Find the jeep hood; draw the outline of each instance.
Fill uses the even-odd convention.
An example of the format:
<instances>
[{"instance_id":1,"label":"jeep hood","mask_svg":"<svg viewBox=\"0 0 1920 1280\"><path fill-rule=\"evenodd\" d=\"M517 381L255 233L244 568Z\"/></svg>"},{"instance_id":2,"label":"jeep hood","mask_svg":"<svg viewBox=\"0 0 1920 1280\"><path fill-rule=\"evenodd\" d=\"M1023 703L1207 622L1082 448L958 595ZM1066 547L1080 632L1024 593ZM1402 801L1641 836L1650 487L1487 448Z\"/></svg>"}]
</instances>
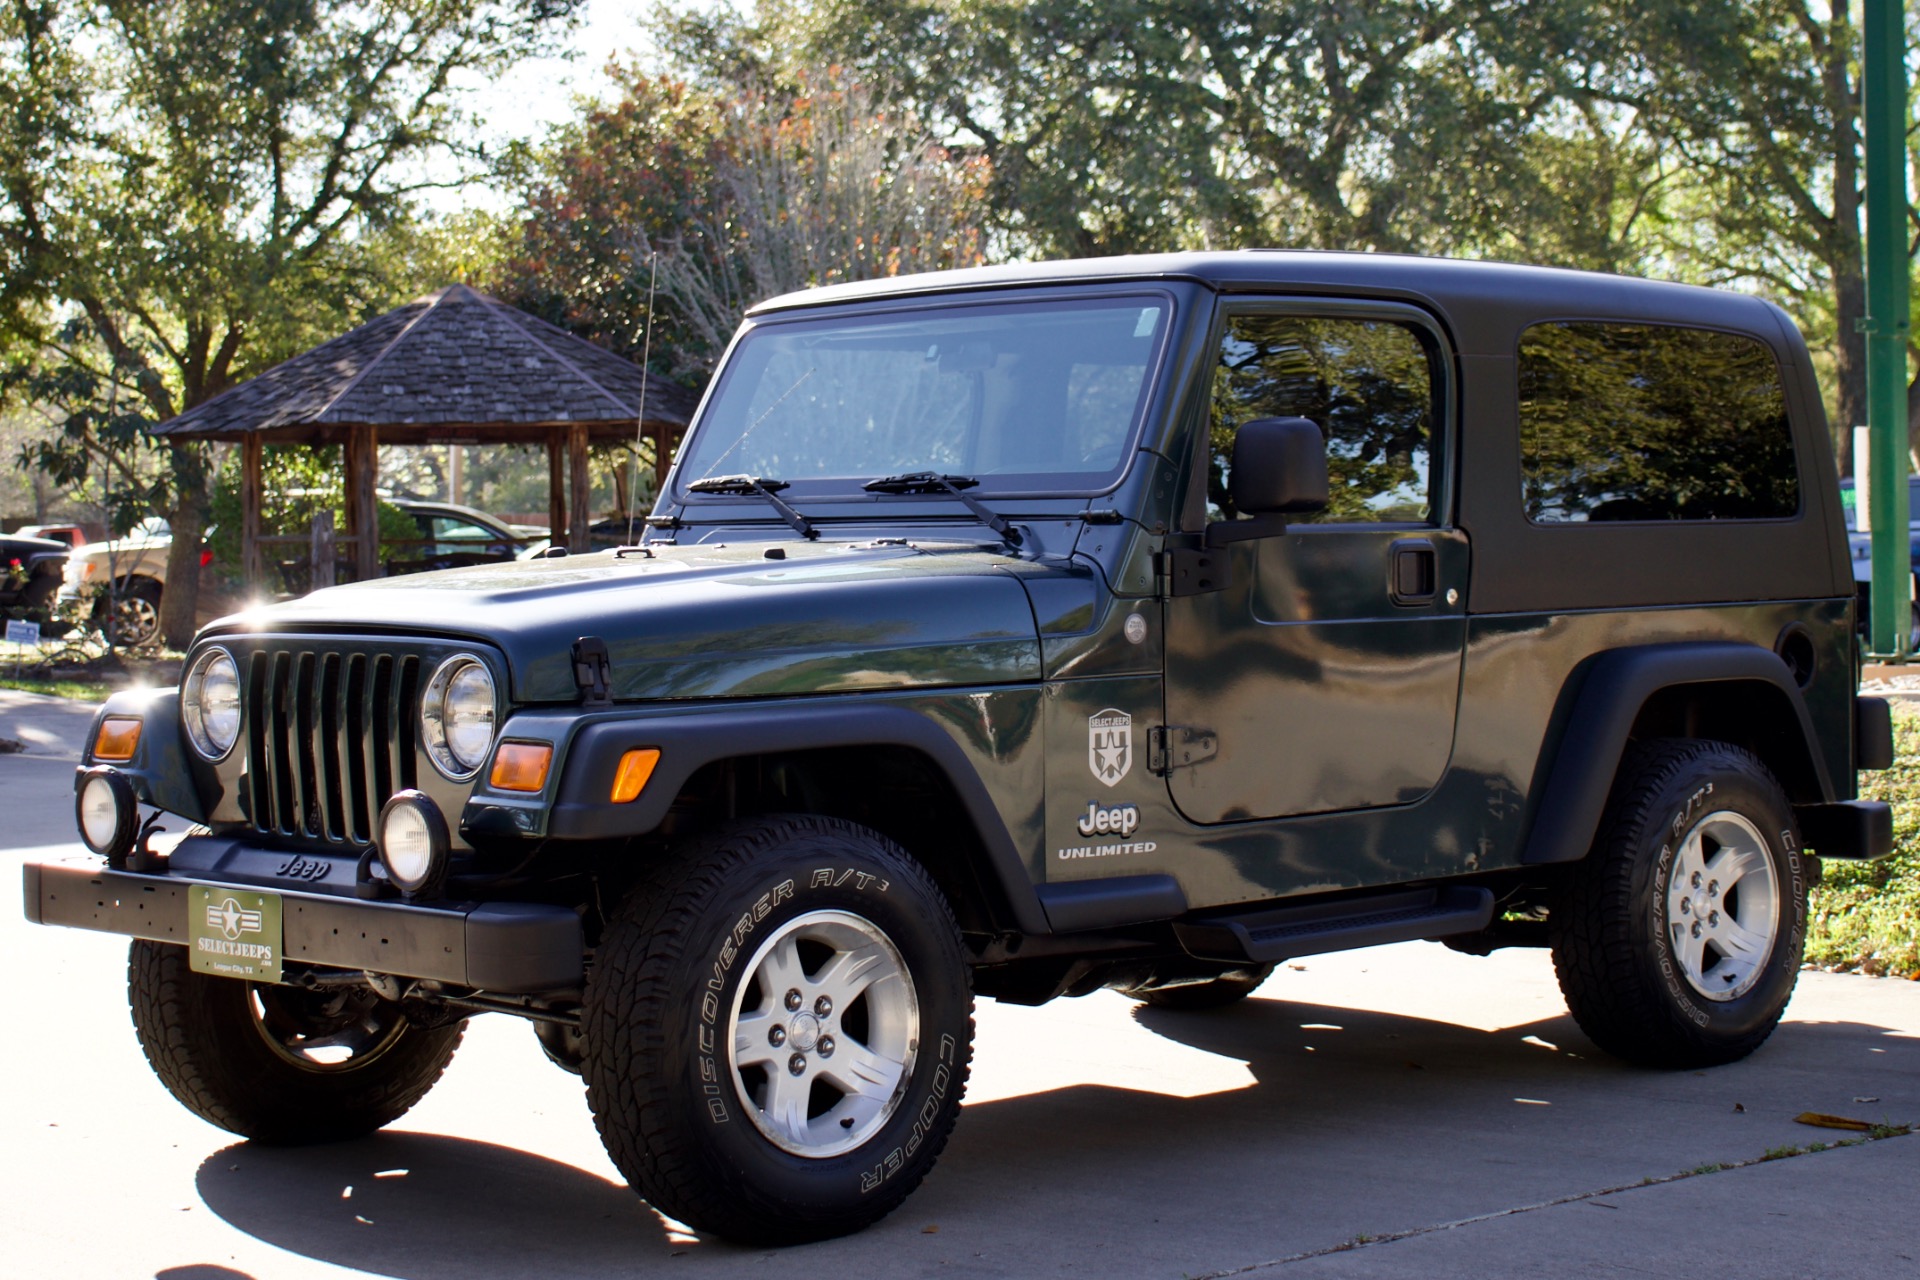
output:
<instances>
[{"instance_id":1,"label":"jeep hood","mask_svg":"<svg viewBox=\"0 0 1920 1280\"><path fill-rule=\"evenodd\" d=\"M569 652L579 636L599 636L609 646L615 699L767 696L929 686L960 686L1040 679L1041 659L1032 606L1016 572L1032 573L1035 565L971 544L783 545L787 559L767 559L772 543L733 546L655 546L651 555L606 553L485 565L338 587L217 621L207 633L264 632L423 634L472 640L500 649L508 659L515 702L559 702L577 699Z\"/></svg>"}]
</instances>

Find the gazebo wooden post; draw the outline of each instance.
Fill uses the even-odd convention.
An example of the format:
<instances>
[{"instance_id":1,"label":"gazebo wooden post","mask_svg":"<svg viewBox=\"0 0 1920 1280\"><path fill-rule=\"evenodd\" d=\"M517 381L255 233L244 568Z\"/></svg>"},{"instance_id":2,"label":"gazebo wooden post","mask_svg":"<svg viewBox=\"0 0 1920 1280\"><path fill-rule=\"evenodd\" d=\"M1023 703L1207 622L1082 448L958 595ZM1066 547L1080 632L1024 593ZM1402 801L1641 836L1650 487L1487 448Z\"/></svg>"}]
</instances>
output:
<instances>
[{"instance_id":1,"label":"gazebo wooden post","mask_svg":"<svg viewBox=\"0 0 1920 1280\"><path fill-rule=\"evenodd\" d=\"M259 594L262 578L262 560L259 543L262 530L262 498L263 442L259 432L249 432L243 437L242 520L242 565L246 595L250 600Z\"/></svg>"},{"instance_id":2,"label":"gazebo wooden post","mask_svg":"<svg viewBox=\"0 0 1920 1280\"><path fill-rule=\"evenodd\" d=\"M564 428L555 427L548 430L547 448L549 468L549 541L552 546L567 546L565 533L568 523L568 509L566 499L566 476L565 461L566 433Z\"/></svg>"},{"instance_id":3,"label":"gazebo wooden post","mask_svg":"<svg viewBox=\"0 0 1920 1280\"><path fill-rule=\"evenodd\" d=\"M377 432L371 425L350 427L345 449L347 519L355 541L355 567L357 581L370 581L379 575L378 521L375 494L377 466Z\"/></svg>"},{"instance_id":4,"label":"gazebo wooden post","mask_svg":"<svg viewBox=\"0 0 1920 1280\"><path fill-rule=\"evenodd\" d=\"M671 463L671 456L668 437L669 427L664 423L655 423L653 437L655 448L655 462L654 466L656 499L663 489L666 476Z\"/></svg>"},{"instance_id":5,"label":"gazebo wooden post","mask_svg":"<svg viewBox=\"0 0 1920 1280\"><path fill-rule=\"evenodd\" d=\"M583 553L590 549L591 487L588 460L588 426L584 423L572 423L567 428L567 446L570 474L570 516L568 524L568 545L576 553Z\"/></svg>"}]
</instances>

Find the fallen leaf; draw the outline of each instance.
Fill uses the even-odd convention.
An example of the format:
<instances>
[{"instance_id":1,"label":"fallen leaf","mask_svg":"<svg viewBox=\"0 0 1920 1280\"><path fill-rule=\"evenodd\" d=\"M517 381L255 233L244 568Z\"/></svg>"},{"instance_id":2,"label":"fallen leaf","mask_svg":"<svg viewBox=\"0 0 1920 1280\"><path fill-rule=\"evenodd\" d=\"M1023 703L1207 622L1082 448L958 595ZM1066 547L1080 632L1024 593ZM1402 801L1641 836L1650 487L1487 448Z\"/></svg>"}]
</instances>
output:
<instances>
[{"instance_id":1,"label":"fallen leaf","mask_svg":"<svg viewBox=\"0 0 1920 1280\"><path fill-rule=\"evenodd\" d=\"M1867 1104L1880 1102L1880 1098L1876 1096L1857 1096L1852 1099L1856 1103Z\"/></svg>"},{"instance_id":2,"label":"fallen leaf","mask_svg":"<svg viewBox=\"0 0 1920 1280\"><path fill-rule=\"evenodd\" d=\"M1742 1103L1736 1102L1733 1107L1733 1110L1737 1113L1744 1113L1746 1109Z\"/></svg>"},{"instance_id":3,"label":"fallen leaf","mask_svg":"<svg viewBox=\"0 0 1920 1280\"><path fill-rule=\"evenodd\" d=\"M1873 1127L1869 1122L1821 1113L1805 1112L1794 1118L1797 1123L1822 1128L1863 1132L1870 1131Z\"/></svg>"},{"instance_id":4,"label":"fallen leaf","mask_svg":"<svg viewBox=\"0 0 1920 1280\"><path fill-rule=\"evenodd\" d=\"M936 1224L930 1224L922 1228L922 1234L938 1234L941 1228Z\"/></svg>"}]
</instances>

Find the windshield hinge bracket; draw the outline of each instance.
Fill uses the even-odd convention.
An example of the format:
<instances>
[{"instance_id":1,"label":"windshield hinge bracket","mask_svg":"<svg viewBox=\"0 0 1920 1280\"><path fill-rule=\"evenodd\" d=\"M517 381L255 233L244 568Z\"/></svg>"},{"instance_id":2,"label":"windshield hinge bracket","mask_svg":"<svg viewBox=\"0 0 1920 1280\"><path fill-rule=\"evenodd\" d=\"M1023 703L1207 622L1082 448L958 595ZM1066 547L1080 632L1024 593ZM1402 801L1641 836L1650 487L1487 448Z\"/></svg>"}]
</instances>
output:
<instances>
[{"instance_id":1,"label":"windshield hinge bracket","mask_svg":"<svg viewBox=\"0 0 1920 1280\"><path fill-rule=\"evenodd\" d=\"M572 644L571 655L574 680L580 692L582 704L586 706L602 706L610 704L610 654L605 641L599 636L582 636Z\"/></svg>"}]
</instances>

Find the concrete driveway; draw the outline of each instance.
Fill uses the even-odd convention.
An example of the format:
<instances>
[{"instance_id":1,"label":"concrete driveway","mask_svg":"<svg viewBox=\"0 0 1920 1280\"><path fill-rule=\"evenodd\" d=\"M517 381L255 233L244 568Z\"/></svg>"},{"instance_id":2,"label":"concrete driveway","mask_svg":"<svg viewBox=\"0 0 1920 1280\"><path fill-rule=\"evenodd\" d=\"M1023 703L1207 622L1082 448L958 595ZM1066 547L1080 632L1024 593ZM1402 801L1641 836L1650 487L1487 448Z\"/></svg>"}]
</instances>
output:
<instances>
[{"instance_id":1,"label":"concrete driveway","mask_svg":"<svg viewBox=\"0 0 1920 1280\"><path fill-rule=\"evenodd\" d=\"M784 1251L745 1250L688 1236L635 1200L600 1151L577 1080L546 1064L528 1028L505 1018L479 1018L439 1088L387 1133L354 1144L296 1151L253 1148L189 1116L147 1072L124 1011L124 945L109 937L25 925L16 905L0 910L0 958L8 971L0 1128L0 1271L7 1275L201 1280L358 1275L437 1278L711 1275L1091 1277L1689 1275L1884 1277L1920 1275L1920 1138L1898 1137L1763 1162L1765 1155L1859 1136L1794 1123L1808 1110L1900 1125L1920 1121L1920 983L1807 972L1781 1031L1750 1061L1710 1072L1669 1074L1631 1069L1597 1054L1568 1019L1543 953L1511 951L1477 960L1425 943L1308 959L1282 969L1253 1000L1220 1014L1148 1011L1110 993L1030 1010L982 1002L969 1105L935 1174L893 1218L854 1238ZM0 758L0 874L15 887L21 858L71 843L71 766L50 749ZM23 738L22 725L70 723L76 744L86 718L1 696L0 736Z\"/></svg>"}]
</instances>

